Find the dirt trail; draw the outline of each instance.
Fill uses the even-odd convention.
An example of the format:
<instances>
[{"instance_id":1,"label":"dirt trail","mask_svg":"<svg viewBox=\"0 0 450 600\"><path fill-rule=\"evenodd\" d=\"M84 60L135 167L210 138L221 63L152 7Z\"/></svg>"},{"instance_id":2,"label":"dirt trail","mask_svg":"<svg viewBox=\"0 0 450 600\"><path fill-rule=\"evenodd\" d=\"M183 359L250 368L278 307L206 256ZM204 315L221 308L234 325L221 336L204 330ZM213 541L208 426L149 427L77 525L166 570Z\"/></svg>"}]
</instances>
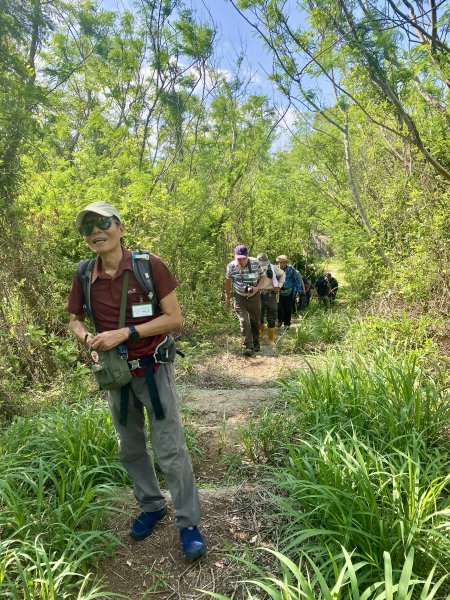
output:
<instances>
[{"instance_id":1,"label":"dirt trail","mask_svg":"<svg viewBox=\"0 0 450 600\"><path fill-rule=\"evenodd\" d=\"M193 457L193 464L199 487L203 514L201 529L209 549L206 556L192 564L186 562L180 551L178 530L174 526L174 511L168 495L168 514L157 526L149 538L140 542L133 541L128 534L129 523L136 510L135 502L130 491L118 506L123 509L118 512L111 524L112 530L122 543L113 556L101 563L98 574L102 577L106 589L122 594L130 600L142 600L156 597L161 600L205 598L200 589L230 595L235 594L238 576L226 554L231 548L238 552L246 546L261 546L265 530L270 527L263 510L265 491L257 481L247 481L237 485L226 485L226 465L223 461L224 456L242 456L242 450L237 433L240 425L244 424L277 394L276 380L288 370L305 366L300 356L277 356L266 344L255 358L246 358L227 352L195 367L194 385L181 384L179 388L184 418L198 431L198 442L202 450L201 458Z\"/></svg>"}]
</instances>

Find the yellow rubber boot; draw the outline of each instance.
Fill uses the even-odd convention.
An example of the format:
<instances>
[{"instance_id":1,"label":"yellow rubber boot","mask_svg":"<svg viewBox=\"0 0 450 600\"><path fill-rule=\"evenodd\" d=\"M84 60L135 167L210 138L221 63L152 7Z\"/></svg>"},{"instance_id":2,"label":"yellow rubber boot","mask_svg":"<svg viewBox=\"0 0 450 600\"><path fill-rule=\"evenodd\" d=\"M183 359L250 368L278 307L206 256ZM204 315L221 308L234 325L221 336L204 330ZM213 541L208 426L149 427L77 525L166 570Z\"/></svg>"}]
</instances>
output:
<instances>
[{"instance_id":1,"label":"yellow rubber boot","mask_svg":"<svg viewBox=\"0 0 450 600\"><path fill-rule=\"evenodd\" d=\"M269 326L268 331L268 335L269 343L272 344L274 343L275 335L275 328L270 328Z\"/></svg>"},{"instance_id":2,"label":"yellow rubber boot","mask_svg":"<svg viewBox=\"0 0 450 600\"><path fill-rule=\"evenodd\" d=\"M265 329L265 324L260 324L259 333L260 333L260 337L261 339L264 335Z\"/></svg>"}]
</instances>

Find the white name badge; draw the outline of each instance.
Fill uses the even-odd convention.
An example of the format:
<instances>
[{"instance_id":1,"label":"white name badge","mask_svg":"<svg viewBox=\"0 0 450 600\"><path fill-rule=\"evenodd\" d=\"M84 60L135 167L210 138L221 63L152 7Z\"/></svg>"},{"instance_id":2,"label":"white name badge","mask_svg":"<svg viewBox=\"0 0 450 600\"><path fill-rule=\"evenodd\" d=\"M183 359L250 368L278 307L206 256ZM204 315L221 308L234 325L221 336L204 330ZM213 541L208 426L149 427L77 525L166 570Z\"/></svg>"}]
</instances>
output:
<instances>
[{"instance_id":1,"label":"white name badge","mask_svg":"<svg viewBox=\"0 0 450 600\"><path fill-rule=\"evenodd\" d=\"M138 304L131 305L132 315L133 318L154 316L154 305L151 303L140 303Z\"/></svg>"}]
</instances>

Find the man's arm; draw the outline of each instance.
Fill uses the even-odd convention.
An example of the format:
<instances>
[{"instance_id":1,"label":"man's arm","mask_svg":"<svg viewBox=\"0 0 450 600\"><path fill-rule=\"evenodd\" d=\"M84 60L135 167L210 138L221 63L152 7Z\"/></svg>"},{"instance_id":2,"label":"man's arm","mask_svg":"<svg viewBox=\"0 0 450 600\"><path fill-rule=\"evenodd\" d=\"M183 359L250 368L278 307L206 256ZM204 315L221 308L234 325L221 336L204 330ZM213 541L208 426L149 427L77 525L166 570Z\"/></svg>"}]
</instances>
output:
<instances>
[{"instance_id":1,"label":"man's arm","mask_svg":"<svg viewBox=\"0 0 450 600\"><path fill-rule=\"evenodd\" d=\"M76 338L81 342L86 343L90 343L90 342L94 336L89 332L86 326L85 319L85 314L78 315L74 314L70 314L69 329Z\"/></svg>"},{"instance_id":2,"label":"man's arm","mask_svg":"<svg viewBox=\"0 0 450 600\"><path fill-rule=\"evenodd\" d=\"M159 301L163 314L150 321L136 325L136 329L141 337L148 337L169 332L180 328L182 324L182 315L175 291L173 291ZM107 351L128 340L129 332L128 327L124 327L116 330L105 331L92 337L86 341L92 349ZM84 341L87 330L76 314L71 316L70 327L73 332L79 339Z\"/></svg>"},{"instance_id":3,"label":"man's arm","mask_svg":"<svg viewBox=\"0 0 450 600\"><path fill-rule=\"evenodd\" d=\"M267 277L264 273L260 278L258 282L257 286L253 287L253 291L251 295L251 296L258 292L264 285L265 284L267 280Z\"/></svg>"},{"instance_id":4,"label":"man's arm","mask_svg":"<svg viewBox=\"0 0 450 600\"><path fill-rule=\"evenodd\" d=\"M227 278L226 277L225 284L225 295L226 307L229 308L230 308L230 295L232 280Z\"/></svg>"},{"instance_id":5,"label":"man's arm","mask_svg":"<svg viewBox=\"0 0 450 600\"><path fill-rule=\"evenodd\" d=\"M293 272L294 286L296 294L296 297L300 297L299 296L302 290L302 287L300 283L300 278L296 270L296 269L293 268Z\"/></svg>"}]
</instances>

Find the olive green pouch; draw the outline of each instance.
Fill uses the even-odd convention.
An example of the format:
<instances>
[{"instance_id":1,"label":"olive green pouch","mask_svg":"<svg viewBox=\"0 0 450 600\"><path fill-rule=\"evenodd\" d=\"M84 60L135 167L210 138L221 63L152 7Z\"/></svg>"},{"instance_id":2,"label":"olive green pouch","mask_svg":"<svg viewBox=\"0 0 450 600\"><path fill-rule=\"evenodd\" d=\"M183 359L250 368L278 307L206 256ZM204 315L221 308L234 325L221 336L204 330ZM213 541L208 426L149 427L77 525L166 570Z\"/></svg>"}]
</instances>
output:
<instances>
[{"instance_id":1,"label":"olive green pouch","mask_svg":"<svg viewBox=\"0 0 450 600\"><path fill-rule=\"evenodd\" d=\"M120 389L131 381L132 377L126 357L120 355L117 348L113 348L107 351L93 350L90 352L91 364L91 369L101 389L110 390Z\"/></svg>"},{"instance_id":2,"label":"olive green pouch","mask_svg":"<svg viewBox=\"0 0 450 600\"><path fill-rule=\"evenodd\" d=\"M91 363L90 367L101 389L110 390L114 390L119 389L131 382L132 377L127 359L129 355L126 348L123 344L106 351L92 349L90 352ZM129 271L125 270L123 278L119 320L118 328L124 327L128 285Z\"/></svg>"}]
</instances>

